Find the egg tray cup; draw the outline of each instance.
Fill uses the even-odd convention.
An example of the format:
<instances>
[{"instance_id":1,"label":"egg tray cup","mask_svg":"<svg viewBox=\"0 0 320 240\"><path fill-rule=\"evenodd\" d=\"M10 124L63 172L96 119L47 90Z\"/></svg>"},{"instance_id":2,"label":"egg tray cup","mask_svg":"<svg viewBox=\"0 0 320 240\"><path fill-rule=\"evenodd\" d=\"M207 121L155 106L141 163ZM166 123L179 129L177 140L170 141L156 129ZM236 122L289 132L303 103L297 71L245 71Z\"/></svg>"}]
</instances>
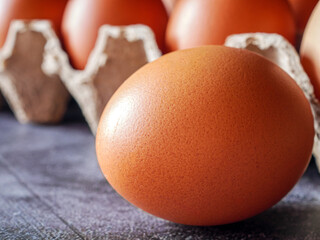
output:
<instances>
[{"instance_id":1,"label":"egg tray cup","mask_svg":"<svg viewBox=\"0 0 320 240\"><path fill-rule=\"evenodd\" d=\"M96 133L99 120L102 113L106 105L114 93L126 79L142 66L160 57L161 53L156 43L153 32L149 27L141 25L134 25L123 27L118 27L107 25L100 27L98 39L95 46L88 60L86 67L83 71L77 71L72 68L66 54L58 45L53 48L49 57L52 58L48 63L48 70L53 69L51 65L55 65L54 69L57 69L53 73L58 74L71 94L78 103L93 133Z\"/></svg>"},{"instance_id":2,"label":"egg tray cup","mask_svg":"<svg viewBox=\"0 0 320 240\"><path fill-rule=\"evenodd\" d=\"M42 71L43 53L46 51L51 32L44 28L44 25L33 22L14 21L11 25L6 42L0 53L0 88L5 98L18 120L22 123L36 122L39 123L56 123L61 119L65 112L69 95L63 83L58 75L47 75Z\"/></svg>"},{"instance_id":3,"label":"egg tray cup","mask_svg":"<svg viewBox=\"0 0 320 240\"><path fill-rule=\"evenodd\" d=\"M283 37L277 34L257 33L248 33L244 34L237 34L229 36L226 40L225 45L231 47L246 49L257 53L267 58L276 64L289 74L297 84L303 91L310 104L314 117L315 137L314 139L313 154L320 172L320 105L314 94L313 87L309 78L301 64L299 55L293 46Z\"/></svg>"},{"instance_id":4,"label":"egg tray cup","mask_svg":"<svg viewBox=\"0 0 320 240\"><path fill-rule=\"evenodd\" d=\"M67 53L62 49L61 44L52 27L50 22L41 20L27 21L16 20L12 22L5 45L0 52L0 87L6 100L20 123L58 123L65 114L70 95L77 101L93 133L95 134L101 114L106 104L117 89L129 76L143 65L160 57L161 53L156 43L153 32L149 27L142 25L135 25L120 27L105 25L100 28L96 44L91 54L84 70L74 70L70 64Z\"/></svg>"}]
</instances>

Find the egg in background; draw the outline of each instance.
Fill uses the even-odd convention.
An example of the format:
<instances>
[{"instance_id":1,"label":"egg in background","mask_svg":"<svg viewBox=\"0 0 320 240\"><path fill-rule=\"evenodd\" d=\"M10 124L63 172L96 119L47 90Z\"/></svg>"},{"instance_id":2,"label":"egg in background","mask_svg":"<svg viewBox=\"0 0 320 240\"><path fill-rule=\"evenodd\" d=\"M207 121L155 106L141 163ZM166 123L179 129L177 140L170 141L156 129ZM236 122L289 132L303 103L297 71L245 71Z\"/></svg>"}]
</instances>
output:
<instances>
[{"instance_id":1,"label":"egg in background","mask_svg":"<svg viewBox=\"0 0 320 240\"><path fill-rule=\"evenodd\" d=\"M310 16L314 8L319 1L320 0L289 0L293 10L297 25L297 30L299 34L302 34L306 26Z\"/></svg>"},{"instance_id":2,"label":"egg in background","mask_svg":"<svg viewBox=\"0 0 320 240\"><path fill-rule=\"evenodd\" d=\"M175 6L178 0L162 0L167 10L168 14L170 14Z\"/></svg>"},{"instance_id":3,"label":"egg in background","mask_svg":"<svg viewBox=\"0 0 320 240\"><path fill-rule=\"evenodd\" d=\"M75 68L79 69L83 69L87 62L89 56L95 45L99 29L103 24L118 25L145 24L151 28L155 34L156 39L160 49L164 49L165 30L167 25L168 17L166 10L161 0L88 0L70 0L68 4L64 15L62 28L64 43L67 51Z\"/></svg>"},{"instance_id":4,"label":"egg in background","mask_svg":"<svg viewBox=\"0 0 320 240\"><path fill-rule=\"evenodd\" d=\"M290 76L276 65L265 58L249 51L219 46L207 46L170 53L153 62L146 65L131 76L116 92L106 107L100 121L96 139L96 150L101 169L107 179L117 192L132 204L156 216L178 223L190 225L215 225L231 223L251 217L267 209L276 203L289 192L304 172L311 156L314 136L313 118L309 104L302 91Z\"/></svg>"},{"instance_id":5,"label":"egg in background","mask_svg":"<svg viewBox=\"0 0 320 240\"><path fill-rule=\"evenodd\" d=\"M11 21L19 19L26 20L42 19L51 20L54 28L57 34L61 36L60 30L62 18L65 7L68 0L0 0L0 47L2 47L5 41Z\"/></svg>"},{"instance_id":6,"label":"egg in background","mask_svg":"<svg viewBox=\"0 0 320 240\"><path fill-rule=\"evenodd\" d=\"M254 32L278 33L283 36L294 45L296 33L295 20L290 6L287 0L196 0L179 0L170 17L166 34L166 42L168 51L172 51L180 49L190 48L203 45L216 44L222 45L227 37L232 34Z\"/></svg>"},{"instance_id":7,"label":"egg in background","mask_svg":"<svg viewBox=\"0 0 320 240\"><path fill-rule=\"evenodd\" d=\"M316 97L320 100L320 1L315 8L306 27L303 37L300 51L301 61L304 68L310 79L313 86Z\"/></svg>"}]
</instances>

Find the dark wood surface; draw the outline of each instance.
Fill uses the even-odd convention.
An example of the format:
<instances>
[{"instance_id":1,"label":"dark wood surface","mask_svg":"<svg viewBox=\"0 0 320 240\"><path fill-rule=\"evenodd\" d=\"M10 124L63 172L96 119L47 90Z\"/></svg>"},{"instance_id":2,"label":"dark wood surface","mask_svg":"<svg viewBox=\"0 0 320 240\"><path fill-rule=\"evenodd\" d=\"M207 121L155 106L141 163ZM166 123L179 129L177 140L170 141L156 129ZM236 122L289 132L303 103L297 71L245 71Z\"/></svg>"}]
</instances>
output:
<instances>
[{"instance_id":1,"label":"dark wood surface","mask_svg":"<svg viewBox=\"0 0 320 240\"><path fill-rule=\"evenodd\" d=\"M304 176L290 194L274 207L255 217L239 223L215 227L197 227L178 225L152 216L130 205L117 194L109 185L100 172L95 155L94 139L85 123L81 118L67 117L63 123L57 126L46 126L24 125L18 124L9 111L0 112L0 239L185 239L189 240L194 239L320 239L320 177L313 161Z\"/></svg>"}]
</instances>

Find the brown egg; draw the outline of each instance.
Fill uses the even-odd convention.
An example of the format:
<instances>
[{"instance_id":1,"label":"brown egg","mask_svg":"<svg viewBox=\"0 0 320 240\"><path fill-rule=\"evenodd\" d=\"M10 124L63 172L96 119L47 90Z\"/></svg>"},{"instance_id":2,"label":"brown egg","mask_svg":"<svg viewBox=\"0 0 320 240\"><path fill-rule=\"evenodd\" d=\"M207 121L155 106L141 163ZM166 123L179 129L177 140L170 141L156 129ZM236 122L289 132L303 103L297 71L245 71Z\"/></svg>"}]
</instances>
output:
<instances>
[{"instance_id":1,"label":"brown egg","mask_svg":"<svg viewBox=\"0 0 320 240\"><path fill-rule=\"evenodd\" d=\"M293 44L295 43L295 35L296 33L295 22L291 8L287 0L194 0L180 0L172 13L169 21L166 36L167 49L171 51L204 45L217 44L223 44L228 36L232 34L241 33L257 32L276 33L282 35L286 38Z\"/></svg>"},{"instance_id":2,"label":"brown egg","mask_svg":"<svg viewBox=\"0 0 320 240\"><path fill-rule=\"evenodd\" d=\"M85 67L89 56L95 45L99 29L103 24L116 25L122 25L143 24L149 26L153 31L160 49L164 49L165 30L167 25L168 17L166 10L161 0L92 0L70 0L65 11L62 28L65 46L75 68L82 69Z\"/></svg>"},{"instance_id":3,"label":"brown egg","mask_svg":"<svg viewBox=\"0 0 320 240\"><path fill-rule=\"evenodd\" d=\"M217 46L207 46L172 53L144 66L130 77L117 91L105 109L100 122L96 140L96 150L100 166L106 178L118 193L134 205L156 216L178 223L193 225L214 225L230 223L251 217L271 207L290 191L307 167L311 154L314 136L313 119L309 104L302 91L290 77L276 65L264 58L250 51Z\"/></svg>"},{"instance_id":4,"label":"brown egg","mask_svg":"<svg viewBox=\"0 0 320 240\"><path fill-rule=\"evenodd\" d=\"M21 19L25 20L42 19L51 20L56 31L59 36L60 34L60 29L62 18L63 12L66 4L68 0L0 0L0 47L2 47L6 39L7 34L10 24L12 20Z\"/></svg>"},{"instance_id":5,"label":"brown egg","mask_svg":"<svg viewBox=\"0 0 320 240\"><path fill-rule=\"evenodd\" d=\"M320 3L318 3L316 7L311 16L306 28L303 38L300 51L301 59L302 64L310 79L314 87L316 97L320 100Z\"/></svg>"},{"instance_id":6,"label":"brown egg","mask_svg":"<svg viewBox=\"0 0 320 240\"><path fill-rule=\"evenodd\" d=\"M293 9L299 33L303 33L304 30L310 16L314 8L319 1L320 0L289 0L290 3Z\"/></svg>"}]
</instances>

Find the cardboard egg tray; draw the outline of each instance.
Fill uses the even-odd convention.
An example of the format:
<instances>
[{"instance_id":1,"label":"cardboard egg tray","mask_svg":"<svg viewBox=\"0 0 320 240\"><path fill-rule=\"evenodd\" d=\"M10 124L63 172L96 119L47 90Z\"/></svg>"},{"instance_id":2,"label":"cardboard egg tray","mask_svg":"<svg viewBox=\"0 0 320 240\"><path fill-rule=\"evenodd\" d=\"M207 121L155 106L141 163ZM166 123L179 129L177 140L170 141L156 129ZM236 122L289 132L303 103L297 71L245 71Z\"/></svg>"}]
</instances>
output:
<instances>
[{"instance_id":1,"label":"cardboard egg tray","mask_svg":"<svg viewBox=\"0 0 320 240\"><path fill-rule=\"evenodd\" d=\"M48 21L12 21L5 45L0 51L0 90L20 123L39 123L46 124L59 122L64 115L71 94L78 103L93 133L95 134L100 116L106 104L117 88L135 71L148 62L152 61L161 56L161 52L158 48L153 33L147 26L135 25L124 27L118 27L106 25L100 28L98 38L94 49L84 70L76 70L71 67L67 54L62 48L60 42Z\"/></svg>"},{"instance_id":2,"label":"cardboard egg tray","mask_svg":"<svg viewBox=\"0 0 320 240\"><path fill-rule=\"evenodd\" d=\"M0 52L0 90L20 123L42 123L46 124L59 122L65 113L70 95L77 101L94 135L95 134L100 116L106 104L117 89L129 76L143 65L160 57L161 53L156 43L152 30L145 25L136 25L121 27L105 25L100 28L98 38L87 64L85 70L74 70L70 64L67 53L62 49L61 44L48 21L17 21L12 22L5 45ZM300 87L309 101L315 118L315 127L316 133L313 153L320 168L320 105L313 92L313 88L307 75L304 71L297 53L293 46L282 37L276 34L254 33L250 34L240 34L229 36L224 45L231 47L241 48L253 51L269 59L278 65L292 77ZM0 108L2 103L0 96Z\"/></svg>"}]
</instances>

